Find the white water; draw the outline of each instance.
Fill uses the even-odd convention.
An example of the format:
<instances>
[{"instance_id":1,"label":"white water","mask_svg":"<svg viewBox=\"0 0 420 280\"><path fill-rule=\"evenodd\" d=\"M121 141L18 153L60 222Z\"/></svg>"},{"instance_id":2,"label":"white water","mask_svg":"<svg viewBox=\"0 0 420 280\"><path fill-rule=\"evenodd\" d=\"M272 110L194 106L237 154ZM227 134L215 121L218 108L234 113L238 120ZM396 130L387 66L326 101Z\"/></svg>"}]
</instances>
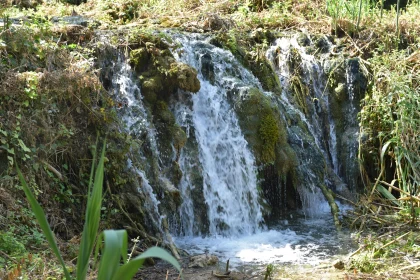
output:
<instances>
[{"instance_id":1,"label":"white water","mask_svg":"<svg viewBox=\"0 0 420 280\"><path fill-rule=\"evenodd\" d=\"M315 265L334 256L345 253L350 249L349 240L335 232L331 218L329 207L319 190L313 186L299 187L299 194L310 219L304 219L296 213L291 214L290 219L280 221L278 225L269 229L261 228L262 218L261 208L258 202L257 181L255 160L239 127L237 118L228 101L227 91L234 88L240 94L241 90L251 87L261 87L257 79L239 64L230 53L203 42L200 38L178 36L177 40L182 44L183 55L177 59L197 68L202 88L197 94L179 93L191 102L178 102L172 107L178 124L184 128L188 137L194 136L198 150L198 162L193 160L195 151L183 149L178 162L183 173L179 187L183 201L180 210L181 229L176 233L183 235L174 238L175 244L192 254L208 252L219 256L222 261L229 259L232 267L253 264L283 263ZM130 67L126 63L119 61L120 68L113 82L116 93L123 102L124 118L129 132L136 135L147 134L149 146L156 144L153 126L147 119L147 113L142 104L140 90L135 83ZM209 223L208 237L202 238L195 217L192 193L194 187L192 176L192 172L200 172L203 177L203 189ZM159 202L156 197L144 171L133 167L142 181L142 191L146 197L146 206L154 222L160 226ZM214 85L205 79L200 71L202 57L205 53L210 54L214 63L215 81ZM282 95L284 104L295 110L308 126L320 150L318 127L314 125ZM158 149L154 146L152 150L159 159Z\"/></svg>"},{"instance_id":2,"label":"white water","mask_svg":"<svg viewBox=\"0 0 420 280\"><path fill-rule=\"evenodd\" d=\"M244 235L237 237L176 237L174 240L177 245L186 250L191 254L201 254L206 252L218 256L223 263L229 259L232 268L237 269L251 265L255 266L271 264L295 264L316 265L347 254L352 248L352 243L348 233L340 233L335 230L330 214L330 209L327 203L323 203L322 209L317 218L306 219L302 218L297 218L295 213L289 220L280 221L279 225L270 230L262 231L252 235ZM344 208L341 204L340 207Z\"/></svg>"},{"instance_id":3,"label":"white water","mask_svg":"<svg viewBox=\"0 0 420 280\"><path fill-rule=\"evenodd\" d=\"M136 135L146 134L148 142L155 157L159 157L158 149L156 147L155 133L153 127L147 119L147 113L142 102L142 98L140 90L135 81L133 73L130 67L120 53L117 63L116 62L113 68L117 70L113 77L112 81L113 85L115 98L121 103L120 113L126 126L127 131L131 134ZM160 203L157 199L146 175L144 171L139 169L132 164L132 160L128 158L127 168L131 170L138 175L141 182L141 188L137 190L144 195L145 201L145 208L147 209L152 222L157 229L162 229L161 222L162 218L159 212L158 206ZM142 157L139 153L137 156Z\"/></svg>"},{"instance_id":4,"label":"white water","mask_svg":"<svg viewBox=\"0 0 420 280\"><path fill-rule=\"evenodd\" d=\"M296 36L289 38L285 37L278 39L274 45L270 47L266 54L267 58L275 65L276 70L284 90L281 100L283 101L284 105L292 110L299 115L301 119L306 125L314 139L317 147L322 151L324 155L327 155L326 147L319 142L323 138L323 124L318 115L321 111L325 111L328 116L329 135L328 144L328 148L331 159L332 168L338 175L338 163L336 134L334 121L331 116L329 109L329 102L325 84L326 78L323 73L321 63L313 55L307 54L305 48L299 45ZM292 54L292 50L297 51L301 58L301 63L300 67L304 73L304 83L308 85L314 96L312 102L314 105L315 111L308 120L302 111L289 101L290 81L295 73L289 68L288 64L289 58ZM321 60L327 58L329 54L321 56ZM329 157L325 156L328 163L330 161Z\"/></svg>"},{"instance_id":5,"label":"white water","mask_svg":"<svg viewBox=\"0 0 420 280\"><path fill-rule=\"evenodd\" d=\"M177 59L201 70L200 57L206 53L211 55L214 60L216 85L212 85L199 73L201 88L199 92L191 95L192 105L192 110L185 107L178 107L175 114L179 123L187 129L191 124L194 128L195 138L198 144L200 165L203 178L203 192L207 207L207 213L209 221L209 235L214 236L218 235L231 236L237 236L243 234L250 234L256 232L263 218L258 200L255 160L242 133L235 113L228 102L225 88L237 83L237 76L251 75L243 68L235 69L241 72L230 75L226 75L228 71L233 73L235 68L218 58L222 57L230 61L234 61L233 56L227 52L204 43L200 40L182 37L177 37L183 47L183 55ZM192 204L190 195L191 185L188 176L188 153L182 153L180 159L180 165L184 172L184 177L181 183L181 190L184 202L180 211L185 235L193 233L194 216L192 212ZM190 124L185 123L186 118L190 120Z\"/></svg>"},{"instance_id":6,"label":"white water","mask_svg":"<svg viewBox=\"0 0 420 280\"><path fill-rule=\"evenodd\" d=\"M256 78L237 63L230 53L205 43L202 39L186 38L181 36L177 38L182 46L182 55L179 60L192 66L199 71L201 89L197 94L179 93L190 98L192 104L186 104L185 99L174 106L175 115L178 123L183 127L188 135L193 132L199 148L200 164L194 163L191 152L184 149L181 154L179 163L184 175L180 185L183 201L180 212L182 223L181 235L174 238L175 244L191 254L211 253L218 256L222 262L229 259L232 268L250 265L264 265L270 263L308 264L315 265L332 257L347 253L351 247L348 235L337 233L332 220L329 206L320 190L313 185L299 187L299 193L307 214L312 219L305 219L297 213L290 214L290 219L281 221L278 226L267 229L259 227L262 218L256 190L257 183L254 159L239 128L237 119L228 101L227 90L235 89L238 94L250 87L262 88ZM210 222L209 236L202 237L195 224L192 196L193 184L189 175L192 170L202 170L204 178L204 194L207 205ZM201 73L201 59L204 54L210 55L214 64L215 81L212 85ZM298 113L302 120L306 122L319 149L323 149L319 141L321 135L315 131L320 127L314 127L303 114L288 102L287 98L283 95L283 102ZM221 221L230 226L228 230L217 227Z\"/></svg>"}]
</instances>

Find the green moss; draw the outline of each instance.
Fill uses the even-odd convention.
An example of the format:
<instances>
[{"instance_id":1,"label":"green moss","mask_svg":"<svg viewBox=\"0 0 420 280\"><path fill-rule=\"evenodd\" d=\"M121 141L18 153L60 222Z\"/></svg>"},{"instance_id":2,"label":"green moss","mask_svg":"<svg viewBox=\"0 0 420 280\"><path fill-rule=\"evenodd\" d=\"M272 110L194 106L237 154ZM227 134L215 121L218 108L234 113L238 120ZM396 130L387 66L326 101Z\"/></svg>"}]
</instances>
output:
<instances>
[{"instance_id":1,"label":"green moss","mask_svg":"<svg viewBox=\"0 0 420 280\"><path fill-rule=\"evenodd\" d=\"M134 69L139 72L144 71L144 69L146 69L149 62L150 56L147 51L145 47L141 47L143 48L136 49L130 52L130 62L135 65L135 68Z\"/></svg>"},{"instance_id":2,"label":"green moss","mask_svg":"<svg viewBox=\"0 0 420 280\"><path fill-rule=\"evenodd\" d=\"M280 157L279 154L283 148L288 146L287 141L287 133L283 122L281 119L277 108L272 106L269 98L257 89L249 89L249 92L238 101L237 100L235 108L239 119L239 123L247 140L254 152L255 157L260 165L273 164Z\"/></svg>"},{"instance_id":3,"label":"green moss","mask_svg":"<svg viewBox=\"0 0 420 280\"><path fill-rule=\"evenodd\" d=\"M275 159L275 147L279 139L279 126L276 120L272 114L265 114L261 119L259 131L259 135L263 143L261 153L261 157L262 161L269 162L273 162Z\"/></svg>"},{"instance_id":4,"label":"green moss","mask_svg":"<svg viewBox=\"0 0 420 280\"><path fill-rule=\"evenodd\" d=\"M308 113L308 109L306 105L306 98L309 94L309 89L307 85L302 82L299 76L296 75L292 77L290 81L292 89L294 93L294 97L295 101L299 106L300 108L304 113L306 116Z\"/></svg>"}]
</instances>

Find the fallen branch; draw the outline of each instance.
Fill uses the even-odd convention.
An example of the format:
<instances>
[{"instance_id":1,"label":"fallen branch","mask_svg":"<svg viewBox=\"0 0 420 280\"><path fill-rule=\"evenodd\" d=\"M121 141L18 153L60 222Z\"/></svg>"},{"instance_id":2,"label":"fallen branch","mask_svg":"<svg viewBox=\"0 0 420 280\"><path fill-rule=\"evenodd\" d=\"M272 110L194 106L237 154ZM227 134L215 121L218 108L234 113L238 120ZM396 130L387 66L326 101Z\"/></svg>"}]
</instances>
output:
<instances>
[{"instance_id":1,"label":"fallen branch","mask_svg":"<svg viewBox=\"0 0 420 280\"><path fill-rule=\"evenodd\" d=\"M352 257L362 251L366 246L367 245L363 245L360 247L354 252L350 255L349 255L348 259L352 258Z\"/></svg>"},{"instance_id":2,"label":"fallen branch","mask_svg":"<svg viewBox=\"0 0 420 280\"><path fill-rule=\"evenodd\" d=\"M7 254L0 250L0 254L4 257L8 259L16 264L19 263Z\"/></svg>"},{"instance_id":3,"label":"fallen branch","mask_svg":"<svg viewBox=\"0 0 420 280\"><path fill-rule=\"evenodd\" d=\"M56 175L60 181L64 182L68 181L66 179L60 172L47 162L43 160L40 160L40 162L44 164L48 170Z\"/></svg>"},{"instance_id":4,"label":"fallen branch","mask_svg":"<svg viewBox=\"0 0 420 280\"><path fill-rule=\"evenodd\" d=\"M229 279L230 277L229 275L214 273L212 271L212 276L213 276L220 279Z\"/></svg>"}]
</instances>

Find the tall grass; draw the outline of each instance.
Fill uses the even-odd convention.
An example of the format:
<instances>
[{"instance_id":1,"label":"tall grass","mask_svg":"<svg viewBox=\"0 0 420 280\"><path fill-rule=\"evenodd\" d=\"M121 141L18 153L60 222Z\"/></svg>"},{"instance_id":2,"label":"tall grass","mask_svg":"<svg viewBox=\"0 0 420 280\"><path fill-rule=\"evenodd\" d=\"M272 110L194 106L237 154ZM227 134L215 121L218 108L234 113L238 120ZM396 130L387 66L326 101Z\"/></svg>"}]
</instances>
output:
<instances>
[{"instance_id":1,"label":"tall grass","mask_svg":"<svg viewBox=\"0 0 420 280\"><path fill-rule=\"evenodd\" d=\"M127 258L127 232L124 230L106 230L97 238L100 219L100 214L102 202L102 190L104 175L105 142L98 163L95 169L95 160L93 160L90 179L85 220L77 263L76 280L82 280L86 279L89 268L89 262L96 242L97 249L96 254L100 249L102 252L97 273L100 280L125 280L132 279L135 274L142 265L145 259L154 257L163 259L168 262L181 271L181 268L177 260L166 251L158 247L152 247L137 257L128 261ZM55 241L55 237L49 225L43 210L28 186L18 166L16 165L17 171L26 196L45 236L52 250L62 266L66 280L73 279L68 270L61 254ZM97 157L95 151L94 159Z\"/></svg>"},{"instance_id":2,"label":"tall grass","mask_svg":"<svg viewBox=\"0 0 420 280\"><path fill-rule=\"evenodd\" d=\"M366 156L378 155L376 161L379 168L371 194L378 190L383 196L399 206L407 207L413 210L413 215L418 216L420 212L419 204L420 200L420 91L420 72L415 70L420 62L420 53L415 53L408 58L403 51L395 51L385 56L376 56L370 60L373 73L373 85L371 93L364 98L362 110L360 116L362 132L367 136L367 140L362 147Z\"/></svg>"}]
</instances>

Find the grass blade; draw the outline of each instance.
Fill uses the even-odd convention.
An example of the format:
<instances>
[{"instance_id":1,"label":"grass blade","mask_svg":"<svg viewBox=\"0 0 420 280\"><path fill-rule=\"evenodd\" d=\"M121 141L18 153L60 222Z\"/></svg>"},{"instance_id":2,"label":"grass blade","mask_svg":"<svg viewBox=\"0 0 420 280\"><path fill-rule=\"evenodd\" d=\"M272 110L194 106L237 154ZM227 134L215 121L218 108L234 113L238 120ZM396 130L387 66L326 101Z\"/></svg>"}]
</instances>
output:
<instances>
[{"instance_id":1,"label":"grass blade","mask_svg":"<svg viewBox=\"0 0 420 280\"><path fill-rule=\"evenodd\" d=\"M400 202L395 198L396 197L384 187L382 185L378 185L377 188L380 193L386 198L388 199L393 203L398 206L401 206Z\"/></svg>"},{"instance_id":2,"label":"grass blade","mask_svg":"<svg viewBox=\"0 0 420 280\"><path fill-rule=\"evenodd\" d=\"M48 222L44 211L37 201L35 197L29 188L20 170L16 163L16 167L18 174L19 178L23 187L25 194L31 206L33 213L34 213L47 240L51 249L52 249L54 253L57 257L63 268L65 276L67 280L71 280L70 275L66 267L63 259L56 243L54 234L51 229Z\"/></svg>"},{"instance_id":3,"label":"grass blade","mask_svg":"<svg viewBox=\"0 0 420 280\"><path fill-rule=\"evenodd\" d=\"M140 255L121 266L119 268L113 279L114 280L127 280L132 279L135 274L142 265L145 259L150 258L159 258L169 263L175 267L181 273L181 267L177 260L165 250L161 248L157 247L152 247Z\"/></svg>"},{"instance_id":4,"label":"grass blade","mask_svg":"<svg viewBox=\"0 0 420 280\"><path fill-rule=\"evenodd\" d=\"M106 230L103 232L104 246L103 255L102 255L98 272L98 279L109 280L113 279L114 276L117 271L122 257L126 260L127 256L127 234L125 230Z\"/></svg>"},{"instance_id":5,"label":"grass blade","mask_svg":"<svg viewBox=\"0 0 420 280\"><path fill-rule=\"evenodd\" d=\"M96 171L93 186L92 192L88 198L85 221L79 253L77 264L77 279L82 280L86 279L90 256L93 250L99 226L100 219L100 215L102 200L102 189L104 174L105 143L104 143L101 155Z\"/></svg>"}]
</instances>

